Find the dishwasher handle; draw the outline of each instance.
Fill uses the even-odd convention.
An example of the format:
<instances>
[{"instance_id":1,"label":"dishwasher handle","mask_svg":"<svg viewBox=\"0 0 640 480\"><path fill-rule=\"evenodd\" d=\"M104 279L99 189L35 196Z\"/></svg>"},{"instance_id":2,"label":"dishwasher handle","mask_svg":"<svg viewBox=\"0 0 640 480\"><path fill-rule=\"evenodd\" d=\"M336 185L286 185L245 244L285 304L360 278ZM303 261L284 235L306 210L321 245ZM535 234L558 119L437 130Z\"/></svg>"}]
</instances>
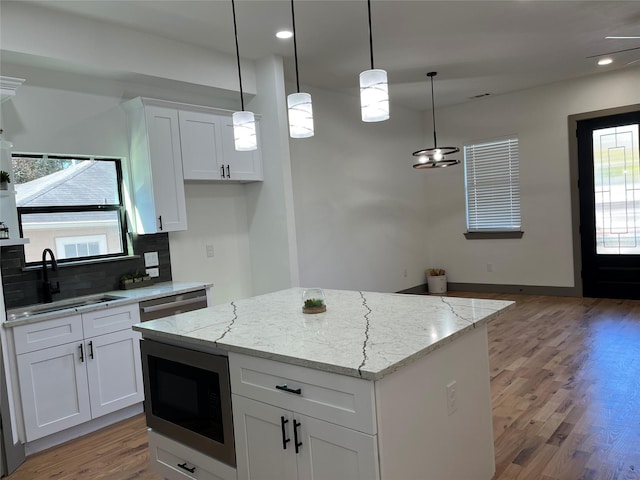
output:
<instances>
[{"instance_id":1,"label":"dishwasher handle","mask_svg":"<svg viewBox=\"0 0 640 480\"><path fill-rule=\"evenodd\" d=\"M206 302L207 298L206 296L201 296L182 300L174 301L146 307L141 307L141 312L142 314L165 310L169 310L188 305L202 302Z\"/></svg>"}]
</instances>

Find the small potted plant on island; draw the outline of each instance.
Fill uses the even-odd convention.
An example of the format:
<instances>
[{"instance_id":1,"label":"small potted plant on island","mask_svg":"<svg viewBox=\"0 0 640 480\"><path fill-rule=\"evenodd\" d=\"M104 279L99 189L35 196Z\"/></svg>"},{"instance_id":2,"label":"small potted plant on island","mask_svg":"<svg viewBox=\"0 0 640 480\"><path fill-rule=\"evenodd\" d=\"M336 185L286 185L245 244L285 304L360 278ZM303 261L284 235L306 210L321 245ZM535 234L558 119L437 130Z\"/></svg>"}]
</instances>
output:
<instances>
[{"instance_id":1,"label":"small potted plant on island","mask_svg":"<svg viewBox=\"0 0 640 480\"><path fill-rule=\"evenodd\" d=\"M137 272L133 273L125 274L120 277L120 289L126 290L131 289L147 286L153 283L152 279L149 275Z\"/></svg>"},{"instance_id":2,"label":"small potted plant on island","mask_svg":"<svg viewBox=\"0 0 640 480\"><path fill-rule=\"evenodd\" d=\"M318 288L311 288L309 289L305 289L302 296L303 304L302 309L303 313L310 314L321 313L326 311L326 304L325 295L322 289Z\"/></svg>"},{"instance_id":3,"label":"small potted plant on island","mask_svg":"<svg viewBox=\"0 0 640 480\"><path fill-rule=\"evenodd\" d=\"M0 170L0 190L8 190L8 185L10 182L10 176L8 172L3 170Z\"/></svg>"},{"instance_id":4,"label":"small potted plant on island","mask_svg":"<svg viewBox=\"0 0 640 480\"><path fill-rule=\"evenodd\" d=\"M426 270L427 278L428 290L430 294L441 294L447 292L447 283L446 272L444 269L436 268L431 268Z\"/></svg>"}]
</instances>

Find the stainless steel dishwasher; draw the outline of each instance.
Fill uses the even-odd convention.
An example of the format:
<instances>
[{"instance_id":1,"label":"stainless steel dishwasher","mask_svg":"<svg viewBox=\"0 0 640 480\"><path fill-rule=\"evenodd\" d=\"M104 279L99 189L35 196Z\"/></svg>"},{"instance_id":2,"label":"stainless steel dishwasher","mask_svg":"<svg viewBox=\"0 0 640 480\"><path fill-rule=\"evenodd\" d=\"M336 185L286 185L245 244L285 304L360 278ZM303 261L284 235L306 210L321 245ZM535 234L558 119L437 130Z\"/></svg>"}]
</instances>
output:
<instances>
[{"instance_id":1,"label":"stainless steel dishwasher","mask_svg":"<svg viewBox=\"0 0 640 480\"><path fill-rule=\"evenodd\" d=\"M207 307L207 298L205 289L172 295L139 302L140 312L140 320L143 322L176 314L182 313Z\"/></svg>"}]
</instances>

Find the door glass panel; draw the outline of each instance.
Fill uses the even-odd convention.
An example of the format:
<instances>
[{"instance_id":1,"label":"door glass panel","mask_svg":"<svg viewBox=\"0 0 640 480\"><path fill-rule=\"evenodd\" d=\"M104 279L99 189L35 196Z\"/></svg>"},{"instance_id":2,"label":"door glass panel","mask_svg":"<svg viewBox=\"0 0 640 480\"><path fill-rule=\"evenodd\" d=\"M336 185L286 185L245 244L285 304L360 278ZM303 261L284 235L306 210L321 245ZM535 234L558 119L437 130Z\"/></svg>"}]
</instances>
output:
<instances>
[{"instance_id":1,"label":"door glass panel","mask_svg":"<svg viewBox=\"0 0 640 480\"><path fill-rule=\"evenodd\" d=\"M593 130L593 152L596 242L596 254L640 254L640 165L638 124L632 124L616 127Z\"/></svg>"}]
</instances>

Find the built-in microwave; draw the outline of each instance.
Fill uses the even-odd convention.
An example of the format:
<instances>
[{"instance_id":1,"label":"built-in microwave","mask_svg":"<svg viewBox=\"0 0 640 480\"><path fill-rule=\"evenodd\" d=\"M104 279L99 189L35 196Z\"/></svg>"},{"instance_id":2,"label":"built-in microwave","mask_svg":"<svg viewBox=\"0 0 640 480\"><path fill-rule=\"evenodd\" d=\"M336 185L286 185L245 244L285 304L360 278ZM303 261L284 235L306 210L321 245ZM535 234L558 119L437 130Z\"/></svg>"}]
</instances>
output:
<instances>
[{"instance_id":1,"label":"built-in microwave","mask_svg":"<svg viewBox=\"0 0 640 480\"><path fill-rule=\"evenodd\" d=\"M155 431L232 466L236 465L232 417L228 361L226 356L207 353L145 339L141 343L145 396L145 410L147 425Z\"/></svg>"}]
</instances>

